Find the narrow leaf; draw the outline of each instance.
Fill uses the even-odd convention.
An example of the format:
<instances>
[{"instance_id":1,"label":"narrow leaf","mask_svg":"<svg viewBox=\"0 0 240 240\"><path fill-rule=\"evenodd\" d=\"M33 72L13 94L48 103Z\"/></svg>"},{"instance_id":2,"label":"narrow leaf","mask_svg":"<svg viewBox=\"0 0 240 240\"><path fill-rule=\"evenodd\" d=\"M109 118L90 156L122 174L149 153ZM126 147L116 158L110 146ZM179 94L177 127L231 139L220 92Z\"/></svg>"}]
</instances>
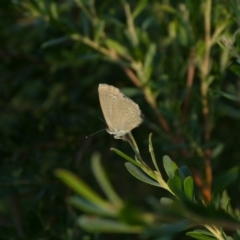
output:
<instances>
[{"instance_id":1,"label":"narrow leaf","mask_svg":"<svg viewBox=\"0 0 240 240\"><path fill-rule=\"evenodd\" d=\"M146 175L137 167L134 165L130 163L125 163L125 165L127 169L133 176L142 181L151 185L157 186L160 187L159 183L156 182L151 179Z\"/></svg>"},{"instance_id":2,"label":"narrow leaf","mask_svg":"<svg viewBox=\"0 0 240 240\"><path fill-rule=\"evenodd\" d=\"M135 18L146 8L146 4L149 2L146 0L141 0L139 1L138 2L138 3L134 10L132 14L133 18Z\"/></svg>"},{"instance_id":3,"label":"narrow leaf","mask_svg":"<svg viewBox=\"0 0 240 240\"><path fill-rule=\"evenodd\" d=\"M185 220L184 220L173 223L167 224L161 224L157 226L150 228L147 229L144 234L144 239L153 239L160 240L173 239L173 237L175 235L191 226L190 222ZM180 239L178 238L174 238L175 239Z\"/></svg>"},{"instance_id":4,"label":"narrow leaf","mask_svg":"<svg viewBox=\"0 0 240 240\"><path fill-rule=\"evenodd\" d=\"M118 212L117 209L112 208L100 208L99 206L92 204L92 203L85 200L77 196L73 196L73 197L68 198L68 202L73 205L73 206L86 213L94 214L97 215L113 217L117 215Z\"/></svg>"},{"instance_id":5,"label":"narrow leaf","mask_svg":"<svg viewBox=\"0 0 240 240\"><path fill-rule=\"evenodd\" d=\"M68 186L72 189L77 193L85 198L91 202L96 204L97 205L102 205L106 206L107 202L103 199L87 185L87 184L74 174L67 170L62 169L58 169L56 170L55 171L55 175Z\"/></svg>"},{"instance_id":6,"label":"narrow leaf","mask_svg":"<svg viewBox=\"0 0 240 240\"><path fill-rule=\"evenodd\" d=\"M161 174L161 173L158 167L155 156L152 143L152 133L150 133L149 138L149 150L152 160L153 163L155 167L159 174L160 176Z\"/></svg>"},{"instance_id":7,"label":"narrow leaf","mask_svg":"<svg viewBox=\"0 0 240 240\"><path fill-rule=\"evenodd\" d=\"M91 161L92 165L93 172L98 182L98 183L101 187L101 188L104 192L108 198L114 205L118 205L120 206L122 205L122 201L115 191L114 190L108 178L106 173L103 168L100 161L100 157L99 154L94 154Z\"/></svg>"},{"instance_id":8,"label":"narrow leaf","mask_svg":"<svg viewBox=\"0 0 240 240\"><path fill-rule=\"evenodd\" d=\"M224 145L223 143L221 143L217 144L217 146L213 149L212 150L211 157L214 158L218 157L223 151L225 146Z\"/></svg>"},{"instance_id":9,"label":"narrow leaf","mask_svg":"<svg viewBox=\"0 0 240 240\"><path fill-rule=\"evenodd\" d=\"M214 237L214 235L207 231L199 229L197 229L191 232L186 233L186 235L187 235L199 240L213 240L218 239Z\"/></svg>"},{"instance_id":10,"label":"narrow leaf","mask_svg":"<svg viewBox=\"0 0 240 240\"><path fill-rule=\"evenodd\" d=\"M109 49L113 49L114 50L121 55L128 55L128 50L122 45L116 41L108 38L105 42Z\"/></svg>"},{"instance_id":11,"label":"narrow leaf","mask_svg":"<svg viewBox=\"0 0 240 240\"><path fill-rule=\"evenodd\" d=\"M212 92L212 93L216 93L226 98L227 99L231 100L232 101L239 102L240 100L240 98L237 96L230 94L226 92L220 91L215 91L217 90L213 91Z\"/></svg>"},{"instance_id":12,"label":"narrow leaf","mask_svg":"<svg viewBox=\"0 0 240 240\"><path fill-rule=\"evenodd\" d=\"M100 20L97 25L95 29L94 36L94 40L95 42L99 42L99 38L100 40L101 38L102 37L105 26L105 22L102 20Z\"/></svg>"},{"instance_id":13,"label":"narrow leaf","mask_svg":"<svg viewBox=\"0 0 240 240\"><path fill-rule=\"evenodd\" d=\"M141 164L137 162L132 158L127 155L119 150L114 148L111 148L112 152L113 151L126 160L139 167L141 167Z\"/></svg>"},{"instance_id":14,"label":"narrow leaf","mask_svg":"<svg viewBox=\"0 0 240 240\"><path fill-rule=\"evenodd\" d=\"M235 181L239 176L240 168L238 167L234 167L227 171L222 173L216 177L215 178L213 184L213 192L214 194L218 194L222 192L226 187Z\"/></svg>"},{"instance_id":15,"label":"narrow leaf","mask_svg":"<svg viewBox=\"0 0 240 240\"><path fill-rule=\"evenodd\" d=\"M41 46L43 48L45 48L55 45L62 43L68 40L70 38L67 36L63 36L65 37L62 37L54 39L44 42Z\"/></svg>"},{"instance_id":16,"label":"narrow leaf","mask_svg":"<svg viewBox=\"0 0 240 240\"><path fill-rule=\"evenodd\" d=\"M144 68L145 76L146 76L148 80L151 75L153 67L152 63L153 61L153 59L156 53L156 44L151 44L149 47L144 60Z\"/></svg>"}]
</instances>

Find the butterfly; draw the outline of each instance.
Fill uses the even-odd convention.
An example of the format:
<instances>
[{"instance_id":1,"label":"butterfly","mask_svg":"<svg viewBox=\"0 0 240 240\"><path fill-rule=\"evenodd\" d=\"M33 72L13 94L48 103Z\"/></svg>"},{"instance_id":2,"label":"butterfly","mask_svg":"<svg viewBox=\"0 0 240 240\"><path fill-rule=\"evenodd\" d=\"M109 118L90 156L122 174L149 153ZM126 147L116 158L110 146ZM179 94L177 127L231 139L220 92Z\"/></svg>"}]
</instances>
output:
<instances>
[{"instance_id":1,"label":"butterfly","mask_svg":"<svg viewBox=\"0 0 240 240\"><path fill-rule=\"evenodd\" d=\"M105 84L99 84L98 90L100 103L103 114L106 122L108 126L107 133L114 135L114 139L123 139L123 137L133 129L140 125L143 121L141 111L138 105L133 101L129 98L124 95L119 89L113 86Z\"/></svg>"}]
</instances>

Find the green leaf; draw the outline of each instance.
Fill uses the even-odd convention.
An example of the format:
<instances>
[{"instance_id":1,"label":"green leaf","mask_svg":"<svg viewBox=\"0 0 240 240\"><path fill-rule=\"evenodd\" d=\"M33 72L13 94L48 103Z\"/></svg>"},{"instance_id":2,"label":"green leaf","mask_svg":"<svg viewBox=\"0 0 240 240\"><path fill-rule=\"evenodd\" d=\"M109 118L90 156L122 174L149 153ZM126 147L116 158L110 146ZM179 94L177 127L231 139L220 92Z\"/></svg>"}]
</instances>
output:
<instances>
[{"instance_id":1,"label":"green leaf","mask_svg":"<svg viewBox=\"0 0 240 240\"><path fill-rule=\"evenodd\" d=\"M118 205L120 206L122 205L122 201L121 199L115 191L112 186L108 178L106 173L101 165L100 156L100 155L96 153L92 155L92 159L91 160L93 172L96 178L98 183L108 198L114 205Z\"/></svg>"},{"instance_id":2,"label":"green leaf","mask_svg":"<svg viewBox=\"0 0 240 240\"><path fill-rule=\"evenodd\" d=\"M137 162L135 161L137 160L135 160L119 150L114 148L111 148L112 152L113 151L126 160L139 167L141 167L141 164Z\"/></svg>"},{"instance_id":3,"label":"green leaf","mask_svg":"<svg viewBox=\"0 0 240 240\"><path fill-rule=\"evenodd\" d=\"M103 199L87 185L87 184L74 174L67 170L62 169L59 169L55 170L55 175L68 186L72 189L77 193L85 198L91 202L97 205L101 205L106 207L106 205L108 205L106 201Z\"/></svg>"},{"instance_id":4,"label":"green leaf","mask_svg":"<svg viewBox=\"0 0 240 240\"><path fill-rule=\"evenodd\" d=\"M212 205L204 206L206 205L197 204L193 202L186 199L184 204L184 208L185 208L184 212L188 212L193 214L198 217L197 218L198 220L202 225L204 221L206 225L207 224L212 224L222 226L229 229L233 229L240 228L240 222L233 217L222 209L217 209Z\"/></svg>"},{"instance_id":5,"label":"green leaf","mask_svg":"<svg viewBox=\"0 0 240 240\"><path fill-rule=\"evenodd\" d=\"M221 104L218 108L219 112L221 112L221 114L229 117L234 118L238 120L240 119L240 113L239 109L235 107L228 104L229 105L223 104Z\"/></svg>"},{"instance_id":6,"label":"green leaf","mask_svg":"<svg viewBox=\"0 0 240 240\"><path fill-rule=\"evenodd\" d=\"M182 170L180 169L182 168L178 168L175 172L175 175L179 177L180 177L181 181L183 182L185 178L185 176Z\"/></svg>"},{"instance_id":7,"label":"green leaf","mask_svg":"<svg viewBox=\"0 0 240 240\"><path fill-rule=\"evenodd\" d=\"M134 165L130 163L125 163L125 165L127 169L133 176L142 181L151 185L153 185L159 187L160 187L159 183L155 181L154 181L142 172L139 168Z\"/></svg>"},{"instance_id":8,"label":"green leaf","mask_svg":"<svg viewBox=\"0 0 240 240\"><path fill-rule=\"evenodd\" d=\"M238 55L237 64L233 64L229 66L229 70L235 74L239 77L240 75L239 58L239 57Z\"/></svg>"},{"instance_id":9,"label":"green leaf","mask_svg":"<svg viewBox=\"0 0 240 240\"><path fill-rule=\"evenodd\" d=\"M59 44L64 42L70 39L68 36L63 36L65 37L62 37L50 40L43 43L42 43L41 47L44 48L45 48Z\"/></svg>"},{"instance_id":10,"label":"green leaf","mask_svg":"<svg viewBox=\"0 0 240 240\"><path fill-rule=\"evenodd\" d=\"M59 9L57 4L53 2L50 3L50 7L49 11L50 9L51 18L55 20L56 21L60 20L59 19Z\"/></svg>"},{"instance_id":11,"label":"green leaf","mask_svg":"<svg viewBox=\"0 0 240 240\"><path fill-rule=\"evenodd\" d=\"M175 172L178 168L178 167L175 162L173 162L166 154L163 158L163 165L166 172L169 178L173 178L175 176Z\"/></svg>"},{"instance_id":12,"label":"green leaf","mask_svg":"<svg viewBox=\"0 0 240 240\"><path fill-rule=\"evenodd\" d=\"M109 49L113 49L118 53L121 55L128 55L128 51L127 48L124 47L124 45L122 45L118 42L112 39L108 38L105 42Z\"/></svg>"},{"instance_id":13,"label":"green leaf","mask_svg":"<svg viewBox=\"0 0 240 240\"><path fill-rule=\"evenodd\" d=\"M231 201L231 199L228 194L226 190L224 191L223 192L221 198L220 205L221 203L221 208L225 210L227 212L231 214L233 213L233 211L230 203Z\"/></svg>"},{"instance_id":14,"label":"green leaf","mask_svg":"<svg viewBox=\"0 0 240 240\"><path fill-rule=\"evenodd\" d=\"M191 226L189 221L183 220L177 222L168 224L161 224L160 226L149 228L144 232L144 239L157 239L161 240L164 239L174 239L170 237L175 235Z\"/></svg>"},{"instance_id":15,"label":"green leaf","mask_svg":"<svg viewBox=\"0 0 240 240\"><path fill-rule=\"evenodd\" d=\"M207 231L199 229L197 229L191 232L186 233L186 235L187 235L199 240L211 240L218 239L214 237L214 235Z\"/></svg>"},{"instance_id":16,"label":"green leaf","mask_svg":"<svg viewBox=\"0 0 240 240\"><path fill-rule=\"evenodd\" d=\"M138 89L131 87L122 87L121 90L124 94L130 98L141 95L142 93L140 89Z\"/></svg>"},{"instance_id":17,"label":"green leaf","mask_svg":"<svg viewBox=\"0 0 240 240\"><path fill-rule=\"evenodd\" d=\"M212 151L211 155L212 159L216 158L223 152L225 145L222 143L218 143L216 147L212 149Z\"/></svg>"},{"instance_id":18,"label":"green leaf","mask_svg":"<svg viewBox=\"0 0 240 240\"><path fill-rule=\"evenodd\" d=\"M152 72L153 66L152 61L153 63L153 59L156 53L156 44L151 44L149 47L144 60L144 72L147 79L147 81L150 77Z\"/></svg>"},{"instance_id":19,"label":"green leaf","mask_svg":"<svg viewBox=\"0 0 240 240\"><path fill-rule=\"evenodd\" d=\"M192 174L190 170L187 166L183 165L185 166L181 166L180 168L183 173L185 177L186 178L190 176L192 176Z\"/></svg>"},{"instance_id":20,"label":"green leaf","mask_svg":"<svg viewBox=\"0 0 240 240\"><path fill-rule=\"evenodd\" d=\"M212 91L210 92L215 93L221 95L221 96L226 98L227 99L231 100L232 101L239 102L240 100L240 98L237 96L230 94L226 92L214 90L215 91Z\"/></svg>"},{"instance_id":21,"label":"green leaf","mask_svg":"<svg viewBox=\"0 0 240 240\"><path fill-rule=\"evenodd\" d=\"M175 14L177 11L178 10L172 7L168 4L161 4L161 10L167 12L168 13Z\"/></svg>"},{"instance_id":22,"label":"green leaf","mask_svg":"<svg viewBox=\"0 0 240 240\"><path fill-rule=\"evenodd\" d=\"M119 222L115 220L100 218L89 216L91 217L86 216L82 216L78 218L77 222L80 227L87 231L92 232L96 232L115 233L141 233L143 230L144 229L140 226L131 226L124 223Z\"/></svg>"},{"instance_id":23,"label":"green leaf","mask_svg":"<svg viewBox=\"0 0 240 240\"><path fill-rule=\"evenodd\" d=\"M183 187L184 185L184 190L187 198L190 200L192 200L194 195L194 183L192 177L188 177L184 180Z\"/></svg>"},{"instance_id":24,"label":"green leaf","mask_svg":"<svg viewBox=\"0 0 240 240\"><path fill-rule=\"evenodd\" d=\"M181 195L182 191L182 182L180 178L181 177L175 176L174 177L169 179L167 183L169 187L172 191L174 193L178 196Z\"/></svg>"},{"instance_id":25,"label":"green leaf","mask_svg":"<svg viewBox=\"0 0 240 240\"><path fill-rule=\"evenodd\" d=\"M133 202L133 204L129 202L125 202L124 206L123 207L119 212L118 216L118 220L130 225L145 225L148 220L148 219L144 217L144 213L138 209L137 209L135 204Z\"/></svg>"},{"instance_id":26,"label":"green leaf","mask_svg":"<svg viewBox=\"0 0 240 240\"><path fill-rule=\"evenodd\" d=\"M136 1L138 2L137 5L134 10L132 14L133 18L135 18L146 8L146 4L149 2L146 0L139 0L141 1Z\"/></svg>"},{"instance_id":27,"label":"green leaf","mask_svg":"<svg viewBox=\"0 0 240 240\"><path fill-rule=\"evenodd\" d=\"M95 30L94 33L94 40L97 42L99 42L99 39L101 39L105 26L105 21L101 20L99 21L98 22L96 28L93 30Z\"/></svg>"},{"instance_id":28,"label":"green leaf","mask_svg":"<svg viewBox=\"0 0 240 240\"><path fill-rule=\"evenodd\" d=\"M163 220L166 219L187 219L193 226L200 225L213 225L231 230L235 230L240 228L240 222L232 217L232 216L221 209L216 209L212 206L204 206L201 202L197 203L189 200L184 196L179 200L175 199L170 206L164 205L159 204L158 208L159 214Z\"/></svg>"},{"instance_id":29,"label":"green leaf","mask_svg":"<svg viewBox=\"0 0 240 240\"><path fill-rule=\"evenodd\" d=\"M115 216L118 214L118 210L115 208L107 208L109 209L103 208L98 207L100 206L95 205L88 201L77 196L69 197L67 201L75 207L84 212L87 213L104 216L114 217Z\"/></svg>"},{"instance_id":30,"label":"green leaf","mask_svg":"<svg viewBox=\"0 0 240 240\"><path fill-rule=\"evenodd\" d=\"M234 0L230 0L229 3L233 12L234 12L236 18L239 19L239 3L238 2Z\"/></svg>"},{"instance_id":31,"label":"green leaf","mask_svg":"<svg viewBox=\"0 0 240 240\"><path fill-rule=\"evenodd\" d=\"M227 171L220 174L219 176L215 177L213 184L213 194L218 194L222 192L226 187L232 183L237 179L239 175L240 169L239 167L235 167Z\"/></svg>"},{"instance_id":32,"label":"green leaf","mask_svg":"<svg viewBox=\"0 0 240 240\"><path fill-rule=\"evenodd\" d=\"M125 28L125 24L123 22L122 23L120 19L113 17L113 15L105 15L107 16L102 16L103 18L107 23L108 24L113 24L114 26L115 27L121 29Z\"/></svg>"},{"instance_id":33,"label":"green leaf","mask_svg":"<svg viewBox=\"0 0 240 240\"><path fill-rule=\"evenodd\" d=\"M80 55L78 59L82 61L90 61L97 60L101 57L100 56L98 53L88 53L90 54L86 54Z\"/></svg>"},{"instance_id":34,"label":"green leaf","mask_svg":"<svg viewBox=\"0 0 240 240\"><path fill-rule=\"evenodd\" d=\"M158 172L161 177L161 173L158 167L157 162L156 160L154 151L152 143L152 133L150 133L149 136L149 150L152 160L153 163L155 168Z\"/></svg>"},{"instance_id":35,"label":"green leaf","mask_svg":"<svg viewBox=\"0 0 240 240\"><path fill-rule=\"evenodd\" d=\"M163 197L160 199L160 203L164 206L170 206L173 202L173 200L169 198L165 197Z\"/></svg>"}]
</instances>

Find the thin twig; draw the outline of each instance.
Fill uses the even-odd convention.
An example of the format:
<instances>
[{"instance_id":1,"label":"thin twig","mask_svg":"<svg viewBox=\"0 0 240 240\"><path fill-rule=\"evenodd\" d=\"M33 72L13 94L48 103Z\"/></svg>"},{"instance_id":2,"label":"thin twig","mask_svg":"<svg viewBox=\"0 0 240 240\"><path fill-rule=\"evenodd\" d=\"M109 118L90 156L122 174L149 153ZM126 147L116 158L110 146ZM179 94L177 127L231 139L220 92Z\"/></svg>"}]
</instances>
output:
<instances>
[{"instance_id":1,"label":"thin twig","mask_svg":"<svg viewBox=\"0 0 240 240\"><path fill-rule=\"evenodd\" d=\"M206 5L204 18L205 28L205 52L203 62L203 66L201 70L202 78L201 84L202 106L202 110L204 118L205 131L204 135L205 143L207 144L210 140L211 132L209 111L208 94L209 84L207 80L207 76L209 75L210 67L210 59L211 41L211 13L212 1L210 0L206 0ZM210 201L211 199L211 187L212 179L211 158L211 150L206 148L205 153L204 162L205 166L206 184L206 188L204 188L206 201Z\"/></svg>"},{"instance_id":2,"label":"thin twig","mask_svg":"<svg viewBox=\"0 0 240 240\"><path fill-rule=\"evenodd\" d=\"M191 48L189 56L188 68L188 72L186 84L186 95L185 100L183 105L182 118L181 125L184 125L186 122L187 116L187 112L188 110L191 97L191 89L193 84L195 72L196 65L195 64L195 49L193 48Z\"/></svg>"},{"instance_id":3,"label":"thin twig","mask_svg":"<svg viewBox=\"0 0 240 240\"><path fill-rule=\"evenodd\" d=\"M143 87L142 86L142 84L139 79L136 75L131 69L127 67L123 67L123 69L126 74L129 78L134 84L136 86L139 88Z\"/></svg>"}]
</instances>

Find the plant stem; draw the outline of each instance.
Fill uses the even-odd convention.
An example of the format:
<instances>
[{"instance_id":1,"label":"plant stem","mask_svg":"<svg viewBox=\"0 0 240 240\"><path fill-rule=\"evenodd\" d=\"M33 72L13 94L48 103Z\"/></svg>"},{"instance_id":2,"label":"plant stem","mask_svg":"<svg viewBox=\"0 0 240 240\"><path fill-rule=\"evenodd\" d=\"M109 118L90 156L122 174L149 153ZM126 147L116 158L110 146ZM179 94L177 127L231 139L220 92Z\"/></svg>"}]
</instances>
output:
<instances>
[{"instance_id":1,"label":"plant stem","mask_svg":"<svg viewBox=\"0 0 240 240\"><path fill-rule=\"evenodd\" d=\"M212 44L211 35L211 14L212 0L206 0L205 13L204 17L205 29L205 52L203 60L203 66L201 69L201 84L202 106L202 110L204 118L205 131L204 136L205 142L206 144L210 141L211 131L210 123L209 110L208 94L209 84L207 77L208 77L210 70L210 53ZM206 183L204 189L203 187L202 192L205 198L208 203L211 199L211 187L212 179L211 156L211 150L206 148L205 153L204 161L205 167Z\"/></svg>"},{"instance_id":2,"label":"plant stem","mask_svg":"<svg viewBox=\"0 0 240 240\"><path fill-rule=\"evenodd\" d=\"M181 121L181 125L183 125L186 123L187 119L187 114L191 98L191 89L193 84L195 72L196 65L195 62L196 52L195 54L195 49L192 47L190 51L188 65L188 72L186 84L186 95L183 107L182 117Z\"/></svg>"}]
</instances>

